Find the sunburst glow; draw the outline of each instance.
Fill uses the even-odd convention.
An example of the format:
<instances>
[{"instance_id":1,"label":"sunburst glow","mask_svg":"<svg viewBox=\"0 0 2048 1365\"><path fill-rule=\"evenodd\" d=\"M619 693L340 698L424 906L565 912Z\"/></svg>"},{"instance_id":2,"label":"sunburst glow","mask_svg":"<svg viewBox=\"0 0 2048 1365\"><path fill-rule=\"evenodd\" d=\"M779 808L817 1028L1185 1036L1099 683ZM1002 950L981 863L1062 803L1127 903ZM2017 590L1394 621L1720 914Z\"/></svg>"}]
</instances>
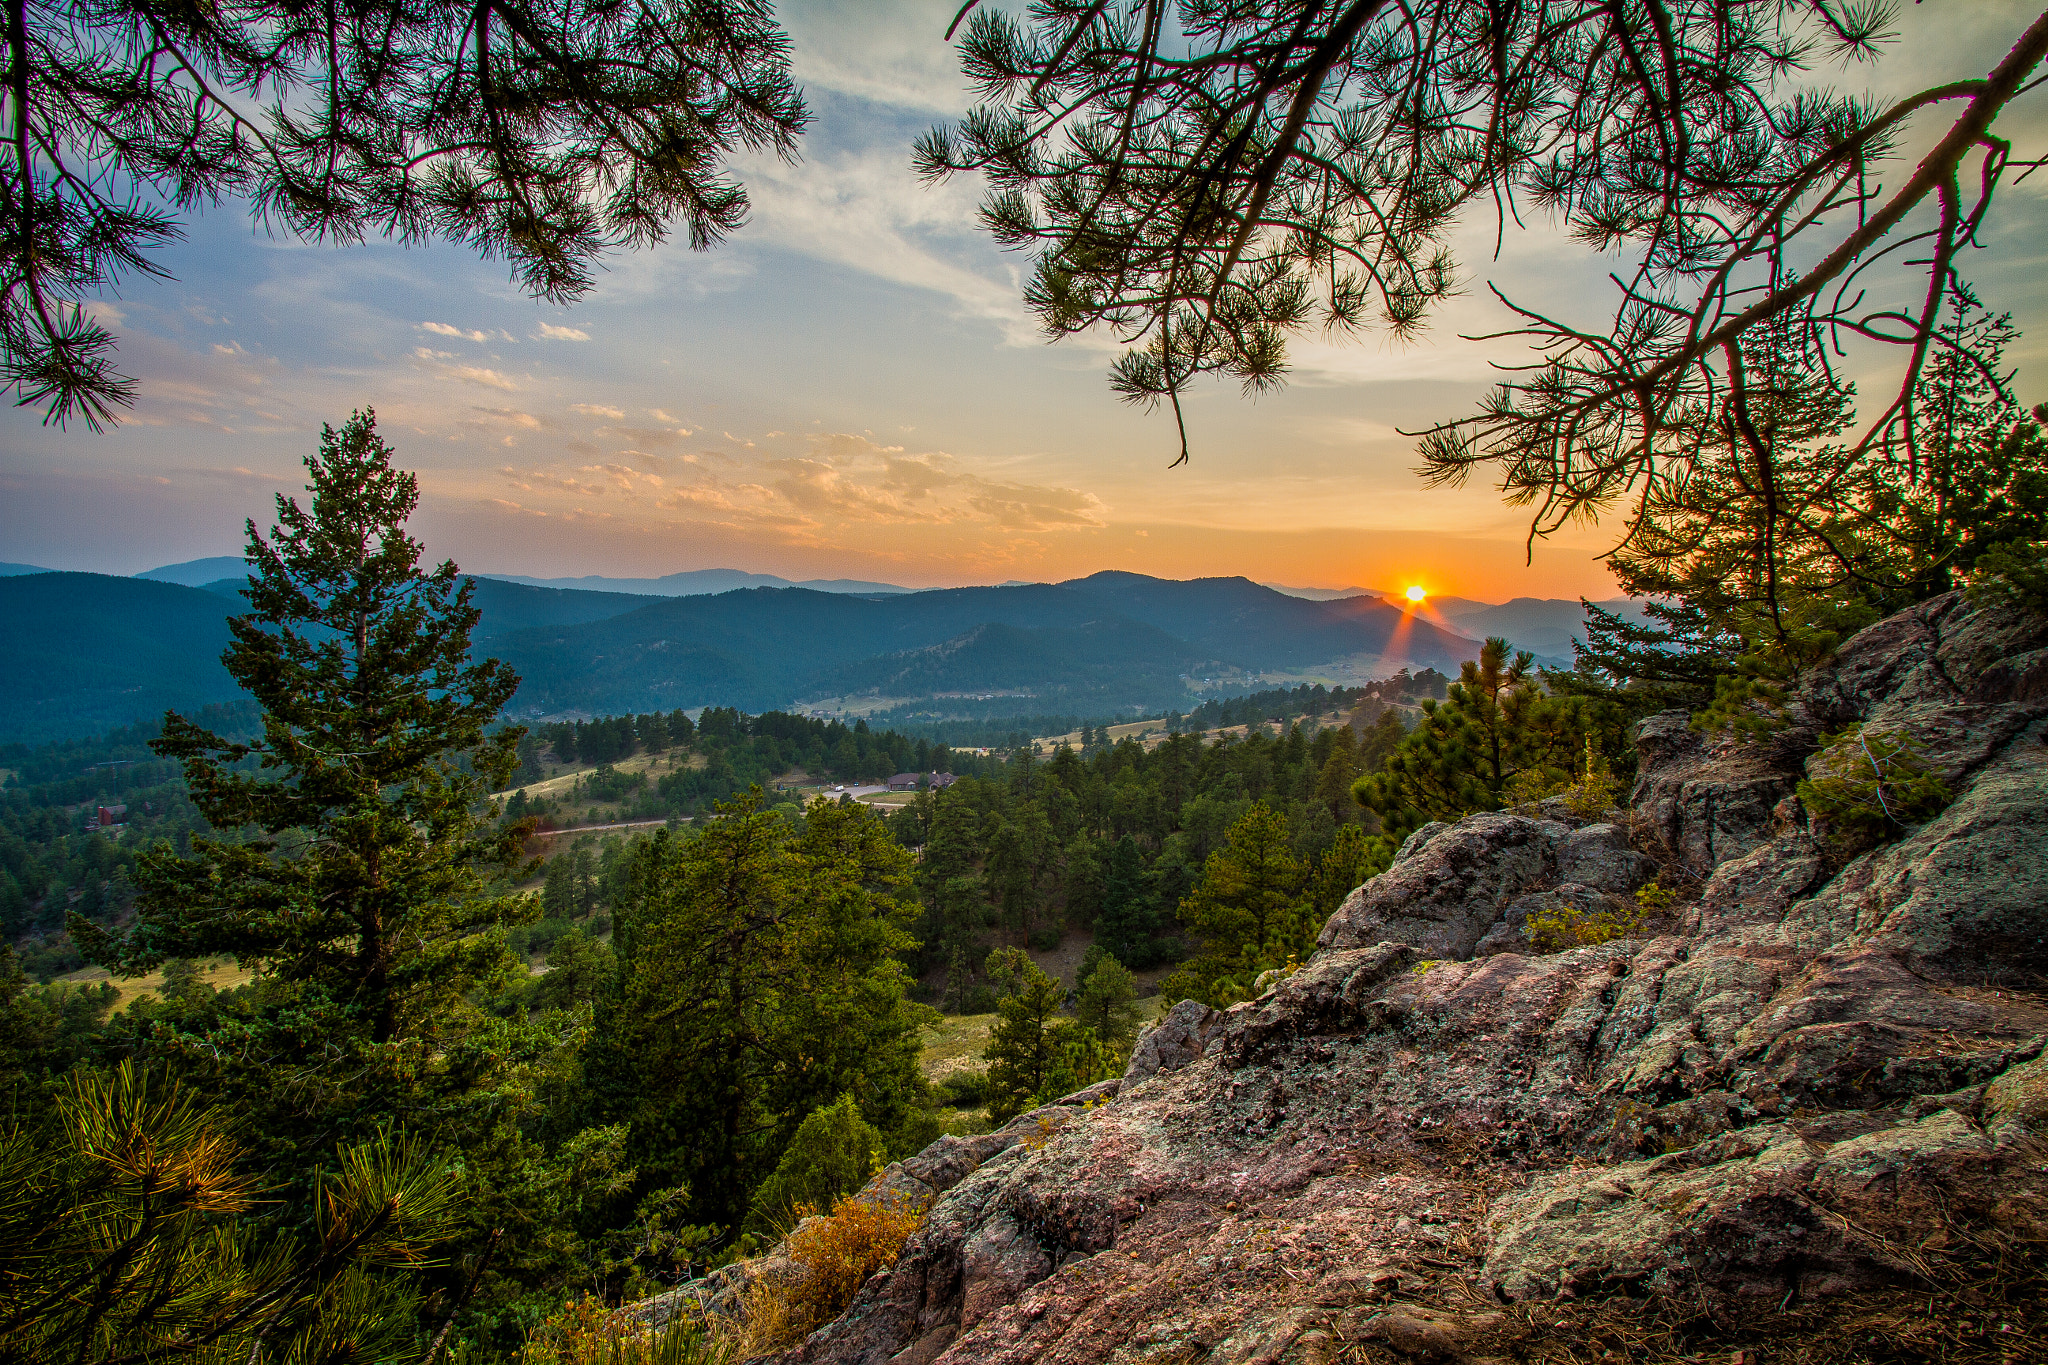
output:
<instances>
[{"instance_id":1,"label":"sunburst glow","mask_svg":"<svg viewBox=\"0 0 2048 1365\"><path fill-rule=\"evenodd\" d=\"M1419 603L1426 599L1426 591L1420 584L1406 589L1406 597L1410 602Z\"/></svg>"}]
</instances>

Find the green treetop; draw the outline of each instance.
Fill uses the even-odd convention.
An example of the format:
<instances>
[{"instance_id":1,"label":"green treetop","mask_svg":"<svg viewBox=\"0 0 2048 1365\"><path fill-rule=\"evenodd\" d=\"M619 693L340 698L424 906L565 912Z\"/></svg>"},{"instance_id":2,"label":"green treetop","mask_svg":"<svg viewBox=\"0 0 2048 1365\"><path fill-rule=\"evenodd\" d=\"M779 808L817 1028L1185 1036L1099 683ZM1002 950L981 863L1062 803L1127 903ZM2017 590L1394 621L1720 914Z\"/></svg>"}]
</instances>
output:
<instances>
[{"instance_id":1,"label":"green treetop","mask_svg":"<svg viewBox=\"0 0 2048 1365\"><path fill-rule=\"evenodd\" d=\"M916 1066L918 1031L931 1012L908 1001L899 955L917 946L907 930L916 908L897 895L909 879L909 857L868 806L817 800L803 813L800 830L781 814L760 809L759 792L731 804L687 837L656 833L637 862L637 884L617 912L620 990L598 1016L598 1035L589 1067L606 1120L630 1124L630 1147L643 1178L690 1186L694 1217L732 1230L747 1213L749 1191L772 1172L807 1115L846 1094L894 1147L923 1142L924 1087Z\"/></svg>"},{"instance_id":2,"label":"green treetop","mask_svg":"<svg viewBox=\"0 0 2048 1365\"><path fill-rule=\"evenodd\" d=\"M1219 1005L1247 997L1258 972L1309 952L1319 926L1304 895L1310 871L1294 853L1287 818L1261 802L1254 805L1228 829L1228 846L1209 855L1200 880L1180 907L1181 918L1204 942L1200 955L1162 982L1162 994L1169 1000L1192 998Z\"/></svg>"},{"instance_id":3,"label":"green treetop","mask_svg":"<svg viewBox=\"0 0 2048 1365\"><path fill-rule=\"evenodd\" d=\"M1002 992L998 1007L1000 1016L987 1048L990 1118L999 1124L1037 1104L1045 1104L1113 1075L1118 1069L1115 1051L1088 1025L1060 1013L1066 990L1059 981L1038 968L1021 949L1003 948L991 953L984 968Z\"/></svg>"},{"instance_id":4,"label":"green treetop","mask_svg":"<svg viewBox=\"0 0 2048 1365\"><path fill-rule=\"evenodd\" d=\"M468 661L469 636L480 614L453 563L421 569L422 546L403 530L419 499L415 477L395 468L368 410L329 430L308 462L310 508L282 495L268 536L249 523L250 614L234 619L224 666L263 709L262 737L232 743L172 713L153 748L182 762L193 802L218 833L194 839L189 857L160 846L140 859L138 917L133 930L115 938L74 916L71 931L95 963L132 974L174 959L229 955L261 975L260 1003L207 1037L165 1037L173 1051L311 1120L300 1138L317 1146L381 1124L429 1091L472 1084L464 1041L476 1016L466 997L509 963L501 928L527 916L520 901L486 896L478 867L516 856L516 832L495 828L483 803L516 766L518 730L486 733L518 682L498 660Z\"/></svg>"},{"instance_id":5,"label":"green treetop","mask_svg":"<svg viewBox=\"0 0 2048 1365\"><path fill-rule=\"evenodd\" d=\"M1380 818L1380 854L1390 854L1407 834L1433 820L1452 820L1546 794L1567 785L1585 753L1588 737L1604 755L1620 748L1627 718L1623 708L1613 700L1563 689L1548 690L1534 673L1532 656L1495 637L1484 642L1479 660L1466 662L1443 702L1425 701L1419 725L1405 736L1380 771L1358 779L1352 790L1357 801Z\"/></svg>"}]
</instances>

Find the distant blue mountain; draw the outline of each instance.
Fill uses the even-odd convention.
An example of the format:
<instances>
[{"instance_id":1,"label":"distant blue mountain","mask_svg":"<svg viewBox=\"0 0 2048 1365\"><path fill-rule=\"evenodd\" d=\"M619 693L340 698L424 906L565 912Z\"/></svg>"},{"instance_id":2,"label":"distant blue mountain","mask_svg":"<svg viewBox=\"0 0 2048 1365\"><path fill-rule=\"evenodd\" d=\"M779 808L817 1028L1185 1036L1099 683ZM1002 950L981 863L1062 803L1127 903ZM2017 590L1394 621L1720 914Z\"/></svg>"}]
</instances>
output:
<instances>
[{"instance_id":1,"label":"distant blue mountain","mask_svg":"<svg viewBox=\"0 0 2048 1365\"><path fill-rule=\"evenodd\" d=\"M1261 584L1282 594L1314 601L1332 601L1352 597L1383 597L1389 595L1383 591L1354 586L1339 588L1300 587L1272 583Z\"/></svg>"},{"instance_id":2,"label":"distant blue mountain","mask_svg":"<svg viewBox=\"0 0 2048 1365\"><path fill-rule=\"evenodd\" d=\"M543 588L489 578L472 578L476 588L472 600L482 614L473 638L480 642L509 632L536 627L575 625L607 619L648 605L658 599L649 595ZM247 609L241 594L248 581L247 575L239 574L201 585L206 592L234 600L238 612Z\"/></svg>"},{"instance_id":3,"label":"distant blue mountain","mask_svg":"<svg viewBox=\"0 0 2048 1365\"><path fill-rule=\"evenodd\" d=\"M135 578L172 583L193 587L204 587L224 578L239 578L247 572L247 562L240 556L221 556L198 559L159 567L133 575Z\"/></svg>"},{"instance_id":4,"label":"distant blue mountain","mask_svg":"<svg viewBox=\"0 0 2048 1365\"><path fill-rule=\"evenodd\" d=\"M187 712L210 703L235 701L241 693L218 659L230 639L225 602L185 585L84 573L45 573L0 578L0 619L8 623L9 647L0 651L0 742L20 740L35 742L93 734L142 719L156 719L168 708Z\"/></svg>"},{"instance_id":5,"label":"distant blue mountain","mask_svg":"<svg viewBox=\"0 0 2048 1365\"><path fill-rule=\"evenodd\" d=\"M715 704L759 711L858 690L901 699L1013 696L1018 714L1095 712L1190 703L1187 678L1212 671L1298 668L1343 659L1454 669L1478 650L1476 641L1368 597L1319 602L1283 595L1239 577L1178 581L1107 571L1065 583L878 593L759 587L716 594L624 594L476 579L476 651L503 659L524 678L510 710L519 715L603 714ZM235 571L200 586L93 574L50 573L0 578L0 616L12 629L11 649L0 652L0 741L60 739L235 697L235 685L218 662L245 577ZM239 572L241 560L214 562Z\"/></svg>"},{"instance_id":6,"label":"distant blue mountain","mask_svg":"<svg viewBox=\"0 0 2048 1365\"><path fill-rule=\"evenodd\" d=\"M544 578L520 575L485 574L480 577L547 588L628 593L668 597L710 595L748 588L767 587L778 588L799 587L821 592L861 595L902 594L916 590L892 584L845 579L792 581L778 576L728 569L713 569L675 573L656 578L613 578L595 575L576 577Z\"/></svg>"},{"instance_id":7,"label":"distant blue mountain","mask_svg":"<svg viewBox=\"0 0 2048 1365\"><path fill-rule=\"evenodd\" d=\"M5 562L0 562L0 577L7 577L46 573L53 571L43 567L17 563Z\"/></svg>"}]
</instances>

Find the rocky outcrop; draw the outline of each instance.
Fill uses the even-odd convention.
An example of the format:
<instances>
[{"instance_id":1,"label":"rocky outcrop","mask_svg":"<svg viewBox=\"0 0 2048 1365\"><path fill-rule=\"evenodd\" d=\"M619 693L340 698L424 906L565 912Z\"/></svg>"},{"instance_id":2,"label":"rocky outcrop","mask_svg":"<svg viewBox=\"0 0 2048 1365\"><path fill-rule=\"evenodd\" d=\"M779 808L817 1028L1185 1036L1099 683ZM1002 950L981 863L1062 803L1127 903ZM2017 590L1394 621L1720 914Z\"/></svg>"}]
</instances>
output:
<instances>
[{"instance_id":1,"label":"rocky outcrop","mask_svg":"<svg viewBox=\"0 0 2048 1365\"><path fill-rule=\"evenodd\" d=\"M1488 814L1422 830L1330 920L1313 959L1260 998L1220 1013L1182 1006L1142 1042L1123 1081L1022 1119L991 1139L948 1139L900 1169L933 1193L930 1214L893 1269L871 1279L848 1312L783 1358L785 1365L989 1365L994 1362L1316 1362L1362 1340L1410 1359L1483 1359L1511 1332L1605 1303L1702 1314L1738 1333L1861 1295L1927 1287L1962 1246L2047 1239L2048 1005L2048 628L1951 597L1926 604L1861 634L1795 696L1787 729L1760 743L1701 736L1672 715L1645 724L1633 824L1574 821L1560 811ZM1855 719L1909 730L1950 784L1955 800L1918 830L1839 866L1791 796L1817 737ZM1691 893L1674 923L1645 937L1537 956L1518 941L1517 908L1626 894L1653 873ZM2026 1305L2001 1310L2033 1332Z\"/></svg>"}]
</instances>

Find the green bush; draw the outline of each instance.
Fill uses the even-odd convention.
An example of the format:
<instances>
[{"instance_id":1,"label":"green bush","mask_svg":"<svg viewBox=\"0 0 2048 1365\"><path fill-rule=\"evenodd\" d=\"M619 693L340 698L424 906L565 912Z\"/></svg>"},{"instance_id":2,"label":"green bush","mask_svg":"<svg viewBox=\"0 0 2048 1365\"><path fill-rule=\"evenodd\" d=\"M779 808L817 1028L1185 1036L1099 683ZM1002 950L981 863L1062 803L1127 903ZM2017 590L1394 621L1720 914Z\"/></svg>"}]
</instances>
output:
<instances>
[{"instance_id":1,"label":"green bush","mask_svg":"<svg viewBox=\"0 0 2048 1365\"><path fill-rule=\"evenodd\" d=\"M1033 951L1050 952L1057 950L1062 938L1061 931L1056 927L1046 927L1033 931L1029 936L1029 945Z\"/></svg>"},{"instance_id":2,"label":"green bush","mask_svg":"<svg viewBox=\"0 0 2048 1365\"><path fill-rule=\"evenodd\" d=\"M981 1107L987 1103L990 1092L988 1076L984 1071L964 1071L954 1073L941 1080L938 1087L948 1103L957 1108L967 1109Z\"/></svg>"},{"instance_id":3,"label":"green bush","mask_svg":"<svg viewBox=\"0 0 2048 1365\"><path fill-rule=\"evenodd\" d=\"M840 1197L858 1190L881 1165L886 1143L881 1132L864 1120L851 1094L813 1112L800 1126L774 1172L754 1192L746 1217L745 1230L770 1236L787 1231L802 1217L805 1210L829 1209Z\"/></svg>"},{"instance_id":4,"label":"green bush","mask_svg":"<svg viewBox=\"0 0 2048 1365\"><path fill-rule=\"evenodd\" d=\"M1617 904L1610 910L1582 911L1566 904L1553 910L1531 913L1526 920L1525 935L1539 953L1557 952L1576 947L1605 943L1637 933L1647 916L1644 904L1639 900L1635 907L1627 907Z\"/></svg>"},{"instance_id":5,"label":"green bush","mask_svg":"<svg viewBox=\"0 0 2048 1365\"><path fill-rule=\"evenodd\" d=\"M1809 777L1798 784L1796 793L1811 817L1823 824L1837 844L1868 845L1892 837L1932 817L1947 805L1951 794L1937 776L1930 772L1911 735L1854 725L1822 738L1824 747L1808 761Z\"/></svg>"}]
</instances>

